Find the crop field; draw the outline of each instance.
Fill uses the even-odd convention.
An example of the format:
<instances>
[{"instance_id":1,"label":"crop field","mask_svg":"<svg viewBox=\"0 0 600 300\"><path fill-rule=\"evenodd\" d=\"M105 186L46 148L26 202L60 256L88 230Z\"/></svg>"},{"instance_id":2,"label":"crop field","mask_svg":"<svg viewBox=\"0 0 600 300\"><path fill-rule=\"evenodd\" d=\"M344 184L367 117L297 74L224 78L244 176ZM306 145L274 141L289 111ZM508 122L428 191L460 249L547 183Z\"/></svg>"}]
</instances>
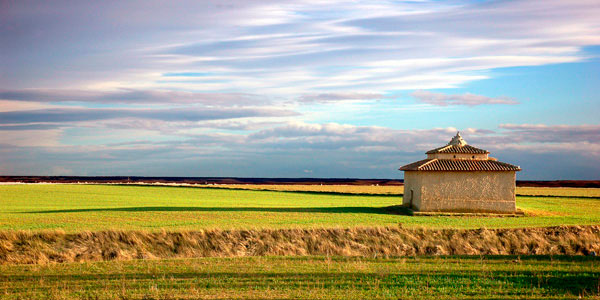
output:
<instances>
[{"instance_id":1,"label":"crop field","mask_svg":"<svg viewBox=\"0 0 600 300\"><path fill-rule=\"evenodd\" d=\"M397 186L389 185L391 186L363 185L284 185L251 184L250 184L220 184L216 185L201 185L202 187L213 188L235 189L252 190L279 191L315 192L328 193L364 194L387 195L402 195L404 190L404 186Z\"/></svg>"},{"instance_id":2,"label":"crop field","mask_svg":"<svg viewBox=\"0 0 600 300\"><path fill-rule=\"evenodd\" d=\"M120 262L74 263L41 266L37 265L0 266L0 298L9 299L230 299L258 298L265 299L394 299L403 298L426 299L550 299L581 298L590 299L599 297L600 260L595 257L477 256L473 257L415 257L382 259L330 257L266 257L181 259L171 260L147 260Z\"/></svg>"},{"instance_id":3,"label":"crop field","mask_svg":"<svg viewBox=\"0 0 600 300\"><path fill-rule=\"evenodd\" d=\"M0 185L0 230L26 230L59 229L68 232L87 230L151 230L242 229L310 228L372 226L393 226L437 228L493 228L538 227L566 225L589 225L600 224L600 199L588 196L581 198L556 195L551 197L519 196L516 204L526 215L522 217L487 217L411 216L402 215L392 207L403 203L400 195L339 193L320 191L267 191L214 188L146 186L100 185L72 185L48 184L44 185ZM375 187L365 187L371 191Z\"/></svg>"},{"instance_id":4,"label":"crop field","mask_svg":"<svg viewBox=\"0 0 600 300\"><path fill-rule=\"evenodd\" d=\"M323 192L338 193L361 194L398 195L402 195L404 191L404 187L391 185L390 186L368 185L301 185L277 185L255 184L221 184L217 185L200 185L204 187L234 189L261 190L278 191L304 191ZM595 197L600 198L600 188L577 188L563 187L559 188L549 187L517 187L516 191L517 195L526 196L547 196L570 197Z\"/></svg>"}]
</instances>

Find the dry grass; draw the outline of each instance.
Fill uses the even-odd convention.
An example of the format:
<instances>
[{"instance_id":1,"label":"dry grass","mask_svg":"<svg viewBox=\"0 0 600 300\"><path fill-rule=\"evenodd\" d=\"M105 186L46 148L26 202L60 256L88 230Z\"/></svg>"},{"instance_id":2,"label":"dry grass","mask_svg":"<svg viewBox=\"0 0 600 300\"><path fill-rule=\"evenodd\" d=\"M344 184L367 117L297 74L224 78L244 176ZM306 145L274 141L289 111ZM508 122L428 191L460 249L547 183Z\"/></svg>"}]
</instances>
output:
<instances>
[{"instance_id":1,"label":"dry grass","mask_svg":"<svg viewBox=\"0 0 600 300\"><path fill-rule=\"evenodd\" d=\"M350 185L274 185L252 184L220 184L218 185L196 185L200 187L206 187L232 189L253 190L284 191L318 192L329 193L358 194L389 195L401 195L404 191L404 186ZM547 196L570 197L600 197L600 188L588 188L548 187L517 187L517 195L528 196Z\"/></svg>"},{"instance_id":2,"label":"dry grass","mask_svg":"<svg viewBox=\"0 0 600 300\"><path fill-rule=\"evenodd\" d=\"M405 187L402 186L355 185L278 185L256 184L219 184L217 185L198 185L199 187L250 190L282 191L307 192L339 193L342 194L358 194L389 195L402 195Z\"/></svg>"},{"instance_id":3,"label":"dry grass","mask_svg":"<svg viewBox=\"0 0 600 300\"><path fill-rule=\"evenodd\" d=\"M517 194L525 196L546 196L569 197L589 197L591 198L596 197L600 197L600 188L584 188L556 187L517 187Z\"/></svg>"},{"instance_id":4,"label":"dry grass","mask_svg":"<svg viewBox=\"0 0 600 300\"><path fill-rule=\"evenodd\" d=\"M67 233L56 231L37 232L15 231L0 232L0 264L42 264L62 262L172 258L263 256L282 255L322 255L374 257L389 257L423 255L587 255L593 252L600 253L600 226L562 226L545 228L460 230L456 229L408 229L400 227L383 227L361 228L252 230L213 230L170 232L114 231Z\"/></svg>"}]
</instances>

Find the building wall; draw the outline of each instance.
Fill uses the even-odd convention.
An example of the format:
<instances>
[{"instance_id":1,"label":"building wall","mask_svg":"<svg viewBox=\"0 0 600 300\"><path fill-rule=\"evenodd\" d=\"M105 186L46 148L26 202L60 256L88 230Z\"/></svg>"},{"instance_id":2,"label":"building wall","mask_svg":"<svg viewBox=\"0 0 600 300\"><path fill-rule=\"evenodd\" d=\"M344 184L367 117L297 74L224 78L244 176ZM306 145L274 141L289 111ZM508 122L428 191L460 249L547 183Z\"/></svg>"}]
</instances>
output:
<instances>
[{"instance_id":1,"label":"building wall","mask_svg":"<svg viewBox=\"0 0 600 300\"><path fill-rule=\"evenodd\" d=\"M403 205L419 210L420 204L421 192L421 188L422 182L421 184L422 177L417 174L420 172L412 171L404 171L404 186Z\"/></svg>"},{"instance_id":2,"label":"building wall","mask_svg":"<svg viewBox=\"0 0 600 300\"><path fill-rule=\"evenodd\" d=\"M443 211L466 212L491 212L512 213L516 211L515 194L515 188L516 172L512 171L498 172L483 171L469 172L417 171L405 171L405 187L403 204L408 205L412 204L413 208L420 211ZM412 192L412 203L410 196Z\"/></svg>"}]
</instances>

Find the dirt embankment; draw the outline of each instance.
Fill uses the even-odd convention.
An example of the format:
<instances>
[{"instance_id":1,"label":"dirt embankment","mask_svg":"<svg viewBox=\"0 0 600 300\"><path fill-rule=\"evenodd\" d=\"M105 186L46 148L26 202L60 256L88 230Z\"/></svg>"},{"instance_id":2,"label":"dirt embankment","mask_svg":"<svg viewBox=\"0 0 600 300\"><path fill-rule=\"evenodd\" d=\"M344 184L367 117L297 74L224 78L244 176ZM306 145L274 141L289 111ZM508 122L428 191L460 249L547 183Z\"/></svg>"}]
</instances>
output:
<instances>
[{"instance_id":1,"label":"dirt embankment","mask_svg":"<svg viewBox=\"0 0 600 300\"><path fill-rule=\"evenodd\" d=\"M115 260L172 258L257 256L272 255L328 255L378 257L428 255L589 255L600 252L600 226L563 226L546 228L457 230L453 229L407 229L400 227L389 227L338 229L291 229L269 230L212 230L173 232L111 231L73 233L8 231L0 233L0 264L45 264L49 263Z\"/></svg>"}]
</instances>

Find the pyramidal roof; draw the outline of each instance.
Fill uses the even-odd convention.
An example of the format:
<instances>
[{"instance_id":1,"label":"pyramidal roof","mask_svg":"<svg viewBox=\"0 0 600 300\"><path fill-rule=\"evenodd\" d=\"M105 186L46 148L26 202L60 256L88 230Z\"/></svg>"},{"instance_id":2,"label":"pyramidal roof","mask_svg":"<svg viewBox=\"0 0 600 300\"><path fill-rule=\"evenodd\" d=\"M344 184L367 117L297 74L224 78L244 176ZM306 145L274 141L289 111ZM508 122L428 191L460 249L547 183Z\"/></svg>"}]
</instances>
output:
<instances>
[{"instance_id":1,"label":"pyramidal roof","mask_svg":"<svg viewBox=\"0 0 600 300\"><path fill-rule=\"evenodd\" d=\"M460 134L460 132L457 132L456 136L454 136L448 144L448 145L452 145L463 146L467 145L466 141L464 140Z\"/></svg>"},{"instance_id":2,"label":"pyramidal roof","mask_svg":"<svg viewBox=\"0 0 600 300\"><path fill-rule=\"evenodd\" d=\"M494 158L480 159L472 159L456 158L452 159L440 158L428 158L401 167L400 170L405 171L519 171L522 169L518 166L498 161ZM458 132L447 145L426 152L427 154L444 153L448 153L453 154L457 153L466 154L489 154L489 151L481 149L468 145Z\"/></svg>"},{"instance_id":3,"label":"pyramidal roof","mask_svg":"<svg viewBox=\"0 0 600 300\"><path fill-rule=\"evenodd\" d=\"M457 132L456 136L453 137L447 145L427 151L426 154L443 153L453 153L474 154L489 154L489 151L481 149L468 145L466 141L461 137L459 132Z\"/></svg>"}]
</instances>

